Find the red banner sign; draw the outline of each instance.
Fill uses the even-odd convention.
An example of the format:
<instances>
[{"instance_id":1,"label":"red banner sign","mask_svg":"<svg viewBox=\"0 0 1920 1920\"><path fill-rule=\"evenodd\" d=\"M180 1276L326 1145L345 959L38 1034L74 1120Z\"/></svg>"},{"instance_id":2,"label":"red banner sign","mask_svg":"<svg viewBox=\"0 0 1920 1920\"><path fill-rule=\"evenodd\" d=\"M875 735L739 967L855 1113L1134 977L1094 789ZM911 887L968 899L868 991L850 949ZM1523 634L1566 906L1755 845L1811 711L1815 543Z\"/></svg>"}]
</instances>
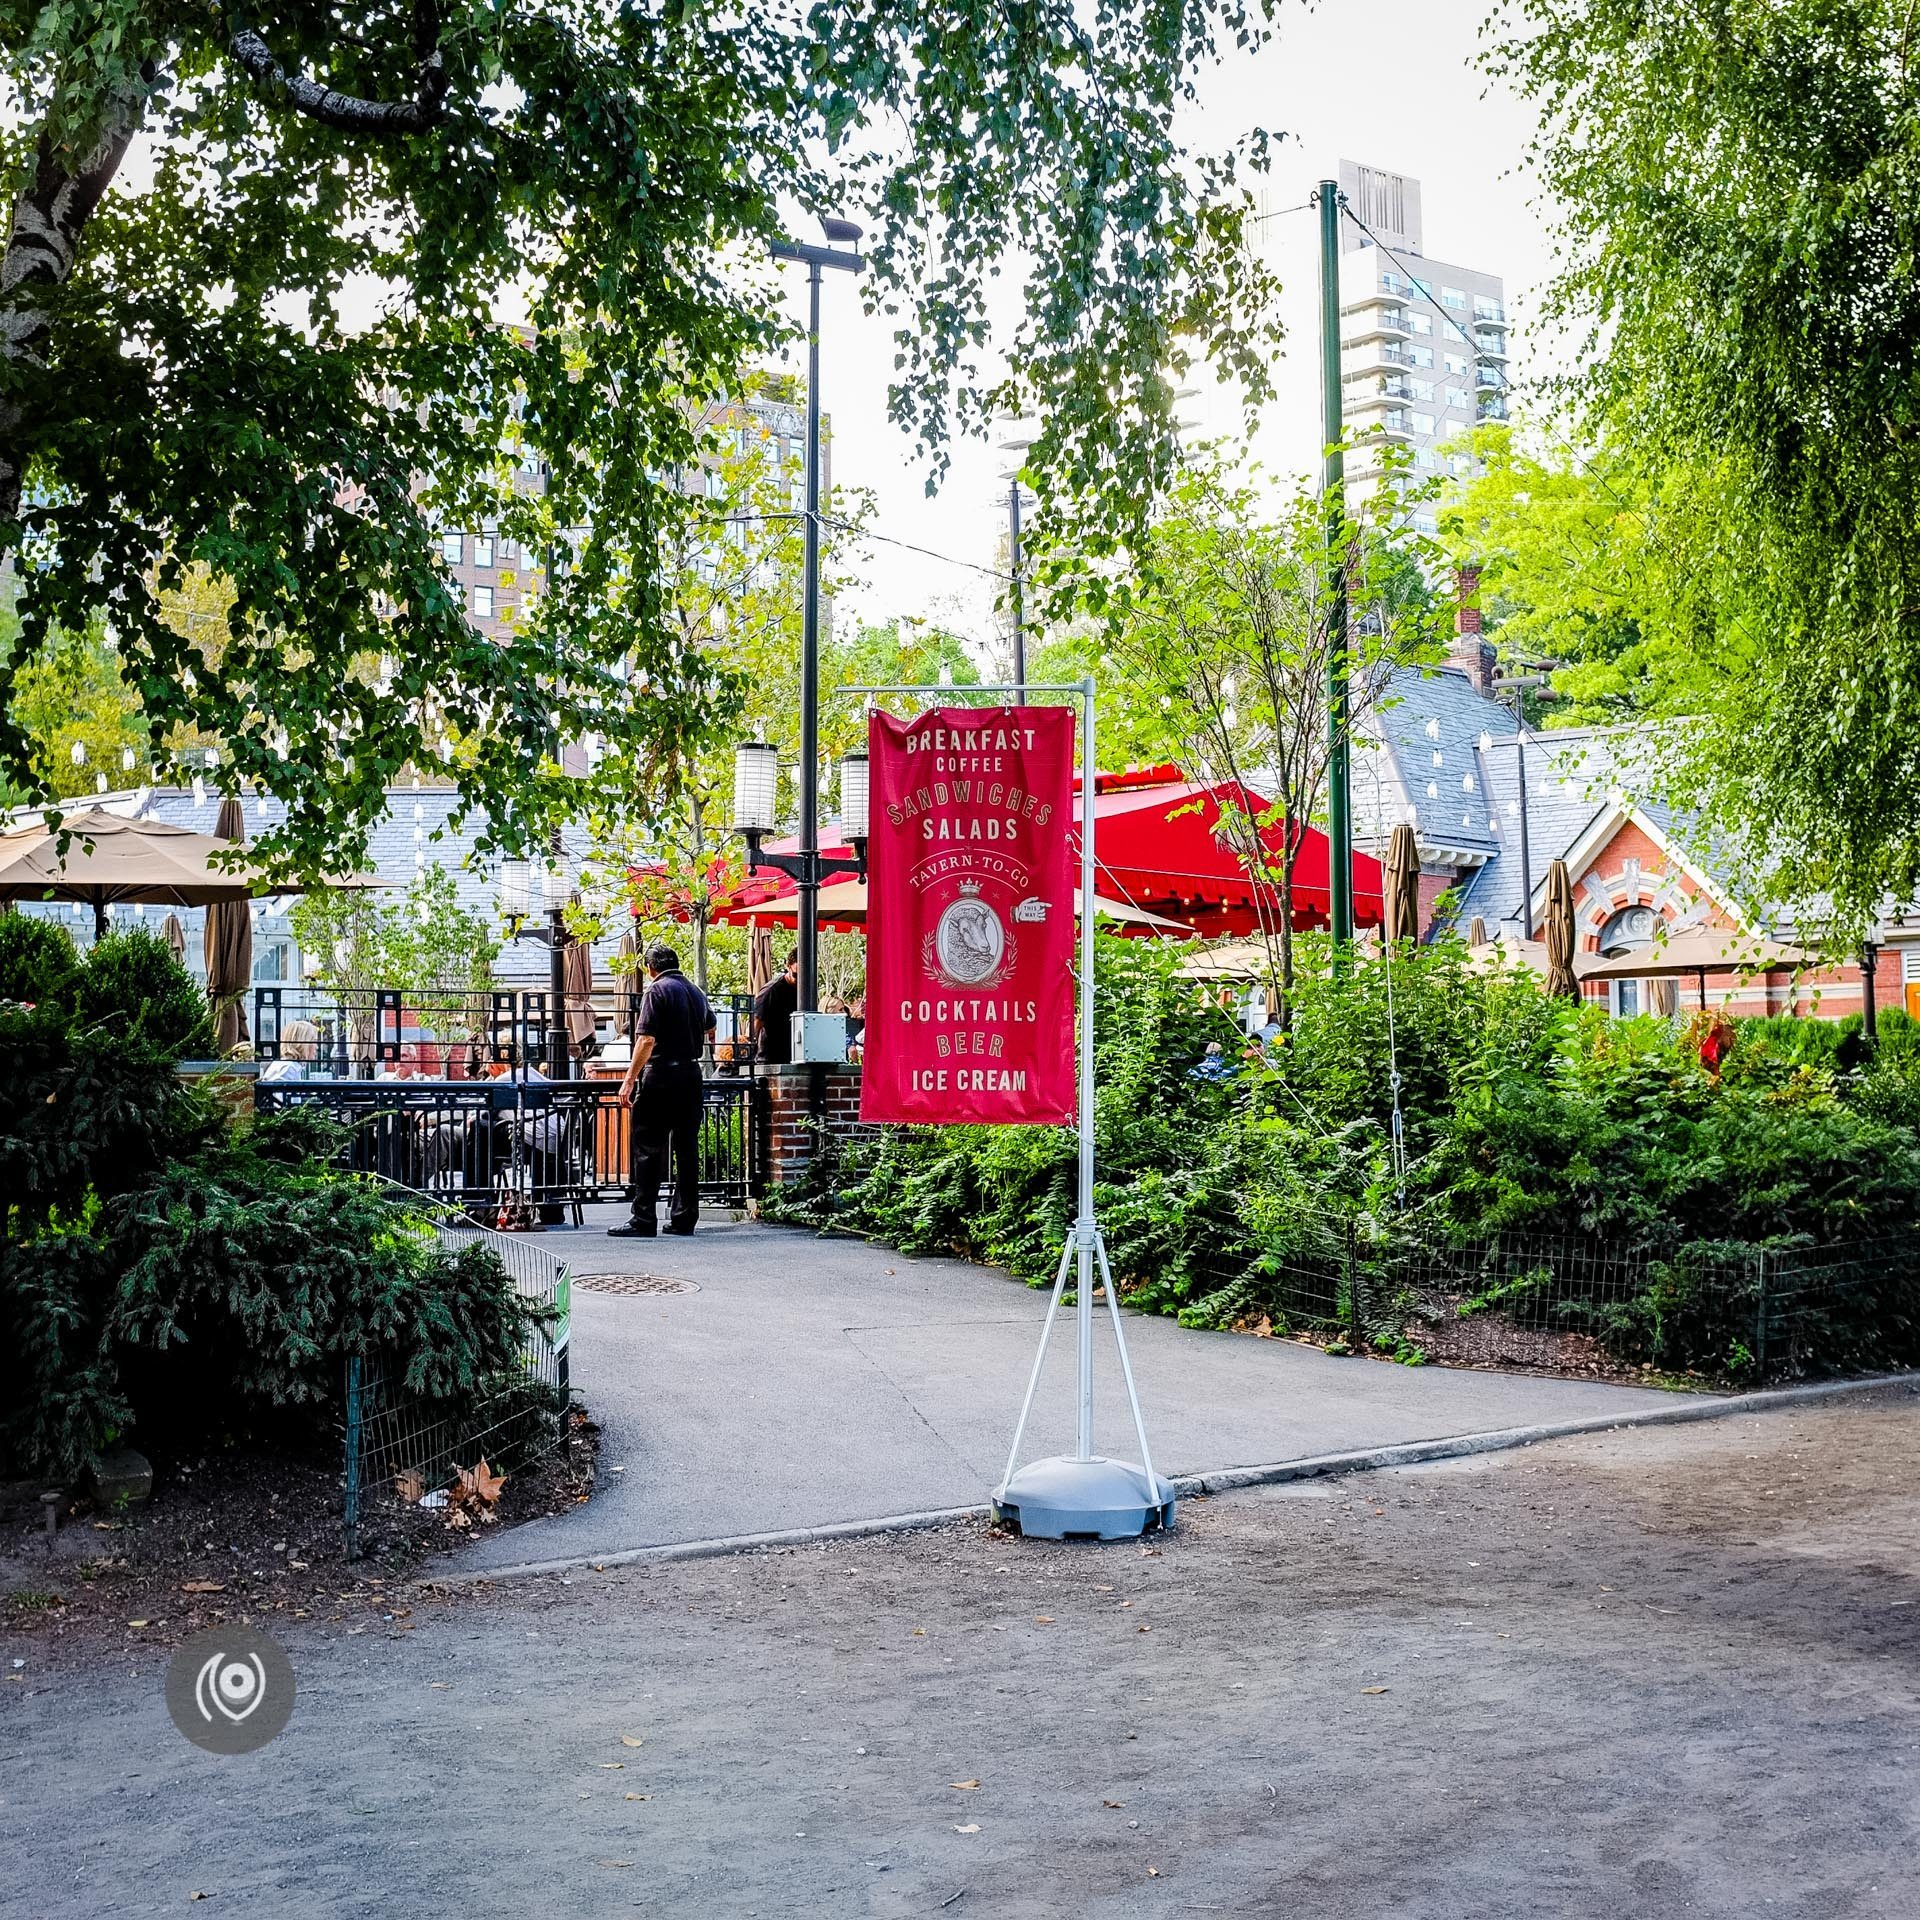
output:
<instances>
[{"instance_id":1,"label":"red banner sign","mask_svg":"<svg viewBox=\"0 0 1920 1920\"><path fill-rule=\"evenodd\" d=\"M1075 1115L1072 836L1073 710L1065 707L935 709L908 721L877 712L871 717L867 1020L864 1041L860 1118L875 1122L1063 1124Z\"/></svg>"}]
</instances>

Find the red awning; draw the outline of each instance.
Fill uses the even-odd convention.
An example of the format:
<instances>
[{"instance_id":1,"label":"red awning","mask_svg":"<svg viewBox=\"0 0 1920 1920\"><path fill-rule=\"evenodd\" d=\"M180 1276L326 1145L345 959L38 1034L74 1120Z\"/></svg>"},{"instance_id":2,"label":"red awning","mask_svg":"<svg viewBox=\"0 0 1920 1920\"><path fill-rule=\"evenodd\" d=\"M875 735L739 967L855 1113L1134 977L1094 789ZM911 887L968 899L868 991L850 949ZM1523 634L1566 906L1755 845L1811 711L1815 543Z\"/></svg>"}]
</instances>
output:
<instances>
[{"instance_id":1,"label":"red awning","mask_svg":"<svg viewBox=\"0 0 1920 1920\"><path fill-rule=\"evenodd\" d=\"M1167 766L1095 777L1096 882L1100 892L1195 926L1208 937L1255 933L1278 924L1278 895L1271 883L1252 878L1222 831L1223 804L1240 807L1257 819L1271 810L1272 803L1252 789L1224 783L1215 787L1181 779L1177 768ZM1329 924L1330 845L1324 832L1295 824L1292 920L1297 931ZM1352 853L1353 908L1356 925L1378 925L1382 918L1382 876L1376 858L1358 851ZM1262 842L1276 863L1287 844L1281 822L1262 831ZM1082 806L1076 795L1076 822Z\"/></svg>"},{"instance_id":2,"label":"red awning","mask_svg":"<svg viewBox=\"0 0 1920 1920\"><path fill-rule=\"evenodd\" d=\"M1194 927L1207 938L1257 933L1278 924L1278 894L1269 883L1250 878L1237 854L1221 835L1222 799L1233 805L1236 792L1256 819L1270 810L1271 802L1252 790L1184 781L1177 767L1164 766L1096 777L1096 894ZM1292 919L1296 930L1325 927L1329 921L1330 842L1319 829L1297 827ZM716 904L715 919L724 924L749 924L755 905L790 901L797 890L792 879L771 869L760 869ZM1379 925L1383 916L1380 862L1358 850L1352 855L1355 924ZM1278 822L1261 835L1275 859L1286 844ZM864 922L823 919L822 928L853 931ZM767 850L789 852L798 844L791 837L766 841ZM850 844L823 846L823 853L852 858ZM1074 840L1077 857L1080 802L1076 794Z\"/></svg>"}]
</instances>

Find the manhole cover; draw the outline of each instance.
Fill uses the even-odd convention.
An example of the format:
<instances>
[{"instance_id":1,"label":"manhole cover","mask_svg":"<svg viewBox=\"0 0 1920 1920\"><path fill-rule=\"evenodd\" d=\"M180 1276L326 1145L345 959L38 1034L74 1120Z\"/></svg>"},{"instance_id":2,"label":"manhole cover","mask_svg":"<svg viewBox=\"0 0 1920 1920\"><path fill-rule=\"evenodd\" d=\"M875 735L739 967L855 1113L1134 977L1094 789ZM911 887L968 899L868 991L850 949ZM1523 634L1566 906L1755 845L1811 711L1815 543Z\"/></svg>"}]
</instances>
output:
<instances>
[{"instance_id":1,"label":"manhole cover","mask_svg":"<svg viewBox=\"0 0 1920 1920\"><path fill-rule=\"evenodd\" d=\"M576 1288L612 1294L633 1295L681 1294L699 1291L696 1284L686 1280L663 1276L645 1274L595 1273L574 1276L573 1283Z\"/></svg>"}]
</instances>

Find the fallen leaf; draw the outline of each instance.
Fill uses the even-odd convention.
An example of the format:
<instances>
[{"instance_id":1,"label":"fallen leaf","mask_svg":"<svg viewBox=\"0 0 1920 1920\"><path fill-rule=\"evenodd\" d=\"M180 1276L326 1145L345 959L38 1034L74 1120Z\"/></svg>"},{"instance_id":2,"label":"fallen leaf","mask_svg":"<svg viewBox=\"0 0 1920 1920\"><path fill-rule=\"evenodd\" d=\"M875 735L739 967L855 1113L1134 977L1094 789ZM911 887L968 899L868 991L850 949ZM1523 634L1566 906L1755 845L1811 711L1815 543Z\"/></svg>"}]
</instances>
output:
<instances>
[{"instance_id":1,"label":"fallen leaf","mask_svg":"<svg viewBox=\"0 0 1920 1920\"><path fill-rule=\"evenodd\" d=\"M979 1779L975 1778L949 1783L955 1790L975 1790L981 1785Z\"/></svg>"},{"instance_id":2,"label":"fallen leaf","mask_svg":"<svg viewBox=\"0 0 1920 1920\"><path fill-rule=\"evenodd\" d=\"M607 1868L629 1868L635 1864L632 1860L612 1859L600 1859L596 1863Z\"/></svg>"},{"instance_id":3,"label":"fallen leaf","mask_svg":"<svg viewBox=\"0 0 1920 1920\"><path fill-rule=\"evenodd\" d=\"M194 1580L183 1583L180 1590L184 1593L197 1593L201 1594L222 1593L227 1590L224 1583L207 1580Z\"/></svg>"},{"instance_id":4,"label":"fallen leaf","mask_svg":"<svg viewBox=\"0 0 1920 1920\"><path fill-rule=\"evenodd\" d=\"M630 1792L623 1793L623 1799L627 1801L647 1801L651 1799L651 1795Z\"/></svg>"},{"instance_id":5,"label":"fallen leaf","mask_svg":"<svg viewBox=\"0 0 1920 1920\"><path fill-rule=\"evenodd\" d=\"M127 1622L129 1628L140 1629L145 1628L149 1626L150 1622L145 1619L134 1619Z\"/></svg>"},{"instance_id":6,"label":"fallen leaf","mask_svg":"<svg viewBox=\"0 0 1920 1920\"><path fill-rule=\"evenodd\" d=\"M967 1834L978 1833L981 1829L978 1822L961 1825L955 1825L953 1830L958 1833Z\"/></svg>"},{"instance_id":7,"label":"fallen leaf","mask_svg":"<svg viewBox=\"0 0 1920 1920\"><path fill-rule=\"evenodd\" d=\"M1114 1809L1119 1809L1125 1804L1116 1800L1107 1799L1102 1803L1105 1808Z\"/></svg>"},{"instance_id":8,"label":"fallen leaf","mask_svg":"<svg viewBox=\"0 0 1920 1920\"><path fill-rule=\"evenodd\" d=\"M630 1748L641 1748L644 1744L644 1739L622 1734L621 1739L623 1745Z\"/></svg>"},{"instance_id":9,"label":"fallen leaf","mask_svg":"<svg viewBox=\"0 0 1920 1920\"><path fill-rule=\"evenodd\" d=\"M395 1493L403 1500L411 1504L418 1504L426 1490L422 1475L416 1470L408 1470L395 1475Z\"/></svg>"},{"instance_id":10,"label":"fallen leaf","mask_svg":"<svg viewBox=\"0 0 1920 1920\"><path fill-rule=\"evenodd\" d=\"M624 1770L626 1763L614 1762L612 1763L600 1763L601 1770Z\"/></svg>"},{"instance_id":11,"label":"fallen leaf","mask_svg":"<svg viewBox=\"0 0 1920 1920\"><path fill-rule=\"evenodd\" d=\"M451 1683L439 1682L429 1683L432 1690L451 1690Z\"/></svg>"},{"instance_id":12,"label":"fallen leaf","mask_svg":"<svg viewBox=\"0 0 1920 1920\"><path fill-rule=\"evenodd\" d=\"M1374 1686L1360 1690L1363 1695L1373 1696L1386 1694L1390 1689L1385 1686Z\"/></svg>"},{"instance_id":13,"label":"fallen leaf","mask_svg":"<svg viewBox=\"0 0 1920 1920\"><path fill-rule=\"evenodd\" d=\"M912 1632L912 1637L925 1637L925 1629L915 1628Z\"/></svg>"},{"instance_id":14,"label":"fallen leaf","mask_svg":"<svg viewBox=\"0 0 1920 1920\"><path fill-rule=\"evenodd\" d=\"M1034 1618L1036 1624L1055 1624L1053 1617L1044 1615L1036 1615Z\"/></svg>"},{"instance_id":15,"label":"fallen leaf","mask_svg":"<svg viewBox=\"0 0 1920 1920\"><path fill-rule=\"evenodd\" d=\"M1151 1625L1143 1624L1136 1628L1137 1633L1148 1633L1152 1631Z\"/></svg>"}]
</instances>

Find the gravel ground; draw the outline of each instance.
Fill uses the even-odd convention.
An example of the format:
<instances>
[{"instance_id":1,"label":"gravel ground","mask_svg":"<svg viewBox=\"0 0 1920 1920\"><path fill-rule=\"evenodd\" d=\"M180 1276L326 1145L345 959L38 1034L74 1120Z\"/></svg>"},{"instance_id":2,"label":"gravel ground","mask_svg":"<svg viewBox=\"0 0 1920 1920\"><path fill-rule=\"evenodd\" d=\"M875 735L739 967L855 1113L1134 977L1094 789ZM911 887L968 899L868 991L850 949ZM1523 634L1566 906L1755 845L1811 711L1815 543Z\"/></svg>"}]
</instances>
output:
<instances>
[{"instance_id":1,"label":"gravel ground","mask_svg":"<svg viewBox=\"0 0 1920 1920\"><path fill-rule=\"evenodd\" d=\"M967 1527L842 1545L413 1596L404 1621L281 1627L302 1687L291 1727L258 1756L218 1760L186 1744L163 1716L158 1651L15 1643L0 1662L0 1914L104 1916L179 1910L282 1915L1144 1915L1214 1913L1492 1920L1499 1916L1909 1916L1920 1910L1916 1820L1920 1396L1904 1388L1864 1400L1567 1441L1440 1466L1188 1503L1178 1532L1152 1545L1050 1547Z\"/></svg>"}]
</instances>

